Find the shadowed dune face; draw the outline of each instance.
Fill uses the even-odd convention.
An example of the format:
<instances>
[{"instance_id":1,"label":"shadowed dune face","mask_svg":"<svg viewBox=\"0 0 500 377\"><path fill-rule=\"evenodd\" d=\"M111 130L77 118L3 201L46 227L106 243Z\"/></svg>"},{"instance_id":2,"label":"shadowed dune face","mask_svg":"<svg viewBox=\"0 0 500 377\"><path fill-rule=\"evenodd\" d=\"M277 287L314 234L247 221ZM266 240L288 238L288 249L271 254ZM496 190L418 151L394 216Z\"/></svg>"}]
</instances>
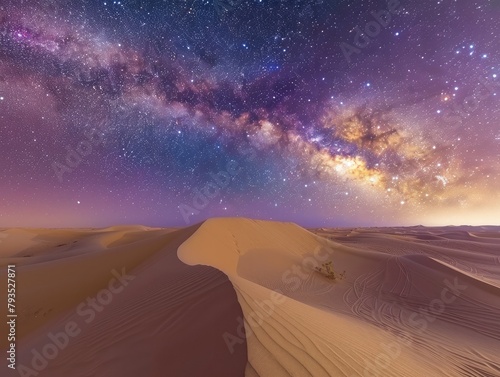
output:
<instances>
[{"instance_id":1,"label":"shadowed dune face","mask_svg":"<svg viewBox=\"0 0 500 377\"><path fill-rule=\"evenodd\" d=\"M242 315L233 287L225 275L211 267L186 265L177 258L176 249L195 231L196 226L179 231L159 230L149 231L137 229L97 231L74 238L80 243L90 243L88 251L63 255L55 250L47 250L33 260L17 263L18 289L18 372L21 365L32 370L36 376L134 376L243 376L247 362L247 352L244 338L236 351L230 355L221 334L236 331L237 325L230 320ZM69 334L67 345L59 349L54 359L35 360L34 352L42 352L48 344L66 343L64 333ZM1 290L5 289L5 269L0 272ZM6 265L17 258L5 258ZM65 233L61 235L64 240L72 239ZM19 376L2 365L11 375ZM28 369L23 369L25 375L30 375ZM53 255L48 262L47 255ZM87 299L96 300L91 304Z\"/></svg>"}]
</instances>

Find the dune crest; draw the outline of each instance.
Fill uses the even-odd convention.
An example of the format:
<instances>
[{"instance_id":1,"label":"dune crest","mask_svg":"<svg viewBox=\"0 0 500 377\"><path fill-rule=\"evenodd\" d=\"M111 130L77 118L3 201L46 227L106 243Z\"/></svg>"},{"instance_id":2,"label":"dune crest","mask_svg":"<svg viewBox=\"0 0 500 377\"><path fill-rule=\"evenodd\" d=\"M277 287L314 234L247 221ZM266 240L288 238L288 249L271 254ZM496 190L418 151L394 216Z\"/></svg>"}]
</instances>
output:
<instances>
[{"instance_id":1,"label":"dune crest","mask_svg":"<svg viewBox=\"0 0 500 377\"><path fill-rule=\"evenodd\" d=\"M468 243L479 238L457 231L428 233L428 228L401 229L390 235L390 230L367 232L361 229L351 232L331 233L325 229L317 230L321 237L294 224L236 218L207 220L178 250L179 259L190 265L200 264L216 267L227 275L234 286L247 323L248 364L246 376L438 376L500 376L500 358L493 349L500 343L500 325L495 318L500 318L500 290L483 280L496 274L491 270L487 276L478 273L485 264L486 257L479 246L476 255L443 247L441 240L453 242L462 239ZM345 271L345 279L330 280L317 270L326 262L331 262L337 273ZM228 341L228 351L237 350L237 343ZM384 247L373 249L369 246L373 242ZM428 243L421 247L422 239Z\"/></svg>"}]
</instances>

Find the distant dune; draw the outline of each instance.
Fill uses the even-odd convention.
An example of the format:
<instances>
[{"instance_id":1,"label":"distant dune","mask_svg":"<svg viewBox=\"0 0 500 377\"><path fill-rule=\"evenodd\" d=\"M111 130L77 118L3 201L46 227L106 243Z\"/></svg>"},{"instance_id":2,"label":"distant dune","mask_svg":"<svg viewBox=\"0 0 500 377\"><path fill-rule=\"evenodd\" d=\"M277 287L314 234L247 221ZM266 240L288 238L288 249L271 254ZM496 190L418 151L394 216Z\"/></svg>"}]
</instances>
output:
<instances>
[{"instance_id":1,"label":"distant dune","mask_svg":"<svg viewBox=\"0 0 500 377\"><path fill-rule=\"evenodd\" d=\"M2 358L2 376L80 377L87 376L173 377L294 376L449 376L500 377L500 227L386 228L321 229L306 230L294 224L235 218L209 219L200 225L179 230L132 226L101 229L0 229L0 285L2 301L7 288L6 265L15 263L17 274L17 371L9 370ZM2 351L7 345L7 337L1 337Z\"/></svg>"}]
</instances>

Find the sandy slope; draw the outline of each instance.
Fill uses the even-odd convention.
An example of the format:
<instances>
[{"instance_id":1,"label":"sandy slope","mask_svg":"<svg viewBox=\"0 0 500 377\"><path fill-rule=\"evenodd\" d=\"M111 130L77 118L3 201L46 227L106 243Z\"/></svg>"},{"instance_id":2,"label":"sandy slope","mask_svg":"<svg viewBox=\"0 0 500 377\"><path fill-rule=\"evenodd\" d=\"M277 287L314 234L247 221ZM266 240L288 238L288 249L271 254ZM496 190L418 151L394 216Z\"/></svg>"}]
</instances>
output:
<instances>
[{"instance_id":1,"label":"sandy slope","mask_svg":"<svg viewBox=\"0 0 500 377\"><path fill-rule=\"evenodd\" d=\"M320 237L295 225L242 219L215 219L205 222L179 249L179 256L185 263L215 266L227 274L236 289L239 301L250 327L248 339L249 376L500 376L500 291L498 287L500 247L495 233L475 234L459 229L381 229L332 232L317 230ZM331 260L337 271L346 271L345 279L333 281L314 270L316 260L318 265ZM276 298L272 291L282 292L285 297ZM229 349L237 349L237 343L229 342Z\"/></svg>"},{"instance_id":2,"label":"sandy slope","mask_svg":"<svg viewBox=\"0 0 500 377\"><path fill-rule=\"evenodd\" d=\"M246 364L246 345L233 355L227 353L221 334L227 331L236 331L230 320L242 314L231 284L223 274L210 267L190 267L179 261L176 253L178 246L192 234L195 228L188 228L181 231L109 228L104 230L79 232L56 231L50 235L55 239L76 241L77 247L60 252L40 249L39 255L22 260L11 256L3 261L7 263L17 262L18 306L18 371L21 364L34 370L34 374L26 370L11 373L2 356L2 375L31 375L56 377L61 376L131 376L243 376ZM49 335L64 332L69 323L75 323L79 332L75 337L70 336L67 346L57 351L57 356L45 365L38 360L33 365L34 352L42 352L45 346L56 343ZM121 276L123 271L132 277L121 290L116 275ZM112 285L115 292L109 296L98 292L109 288L111 279L115 279ZM85 301L88 297L102 300L95 309ZM5 293L5 269L0 277L2 283L0 289ZM40 231L37 237L47 243L48 234ZM70 335L78 332L70 327ZM42 369L38 375L34 365ZM3 351L6 339L1 338ZM65 343L63 334L59 344Z\"/></svg>"},{"instance_id":3,"label":"sandy slope","mask_svg":"<svg viewBox=\"0 0 500 377\"><path fill-rule=\"evenodd\" d=\"M0 361L1 376L83 377L154 376L224 377L247 376L452 376L483 377L500 376L500 231L494 227L330 229L306 230L294 224L233 218L209 220L199 226L178 230L134 226L99 229L0 229L0 265L17 264L18 364L33 368L33 351L40 352L54 341L50 334L59 334L73 322L79 331L38 373L12 372ZM0 298L3 303L6 290L5 268L0 267ZM324 263L332 262L336 279L329 279ZM87 298L107 301L92 310ZM124 279L121 290L119 275L132 276ZM2 336L0 345L4 351L6 339Z\"/></svg>"}]
</instances>

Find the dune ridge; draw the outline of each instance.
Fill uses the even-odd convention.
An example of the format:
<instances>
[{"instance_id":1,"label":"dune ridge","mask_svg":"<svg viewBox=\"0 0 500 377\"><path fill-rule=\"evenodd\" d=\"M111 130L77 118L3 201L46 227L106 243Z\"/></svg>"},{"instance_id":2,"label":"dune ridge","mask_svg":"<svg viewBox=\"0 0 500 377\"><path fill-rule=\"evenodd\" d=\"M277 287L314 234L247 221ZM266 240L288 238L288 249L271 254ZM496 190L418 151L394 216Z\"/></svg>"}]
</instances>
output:
<instances>
[{"instance_id":1,"label":"dune ridge","mask_svg":"<svg viewBox=\"0 0 500 377\"><path fill-rule=\"evenodd\" d=\"M185 263L211 265L226 273L235 288L252 336L248 337L248 357L252 376L376 376L500 376L500 358L493 350L500 345L500 290L495 284L499 271L498 266L491 266L493 249L482 250L483 243L466 252L441 245L428 244L422 249L414 236L421 232L411 229L409 238L403 229L395 237L376 230L370 232L361 230L338 236L323 229L316 234L291 224L243 219L212 219L205 222L179 249L179 256ZM325 261L331 261L338 272L346 270L346 278L332 282L314 269L314 253L323 248L328 256L318 261L318 267ZM270 300L275 290L285 295L281 303L275 305L272 315L267 316L259 304ZM462 232L445 232L434 230L437 240L479 239ZM260 323L252 319L256 313L264 313ZM446 302L440 302L444 289ZM497 243L488 239L485 244ZM301 271L294 274L298 265Z\"/></svg>"}]
</instances>

